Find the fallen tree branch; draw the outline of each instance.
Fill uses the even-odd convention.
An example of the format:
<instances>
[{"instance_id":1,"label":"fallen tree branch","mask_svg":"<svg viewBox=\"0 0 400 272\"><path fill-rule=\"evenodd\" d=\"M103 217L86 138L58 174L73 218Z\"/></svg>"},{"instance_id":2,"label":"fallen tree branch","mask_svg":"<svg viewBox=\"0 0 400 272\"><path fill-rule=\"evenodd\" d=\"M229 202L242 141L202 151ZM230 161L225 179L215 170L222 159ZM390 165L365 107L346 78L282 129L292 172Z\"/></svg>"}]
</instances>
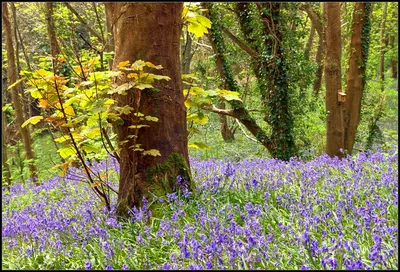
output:
<instances>
[{"instance_id":1,"label":"fallen tree branch","mask_svg":"<svg viewBox=\"0 0 400 272\"><path fill-rule=\"evenodd\" d=\"M242 49L252 57L253 59L258 60L260 59L260 57L256 51L247 45L239 39L226 28L225 27L221 27L221 30L234 42Z\"/></svg>"},{"instance_id":2,"label":"fallen tree branch","mask_svg":"<svg viewBox=\"0 0 400 272\"><path fill-rule=\"evenodd\" d=\"M253 138L247 134L243 127L242 128L242 124L238 121L240 120L236 119L235 120L237 123L239 127L247 138L255 142L259 143L259 141L257 139Z\"/></svg>"}]
</instances>

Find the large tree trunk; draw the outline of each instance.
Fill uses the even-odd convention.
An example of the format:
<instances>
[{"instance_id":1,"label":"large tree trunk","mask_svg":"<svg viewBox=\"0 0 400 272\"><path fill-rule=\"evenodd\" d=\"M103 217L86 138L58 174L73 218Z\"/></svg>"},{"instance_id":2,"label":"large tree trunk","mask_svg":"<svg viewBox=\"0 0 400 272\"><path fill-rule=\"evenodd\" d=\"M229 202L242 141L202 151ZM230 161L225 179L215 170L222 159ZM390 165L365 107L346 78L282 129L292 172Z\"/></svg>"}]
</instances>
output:
<instances>
[{"instance_id":1,"label":"large tree trunk","mask_svg":"<svg viewBox=\"0 0 400 272\"><path fill-rule=\"evenodd\" d=\"M178 190L180 186L177 182L177 175L182 176L193 191L195 187L190 173L187 143L186 110L184 104L184 97L182 92L180 54L181 13L184 3L106 3L106 7L110 13L114 24L115 56L113 66L114 70L120 62L128 60L132 63L136 60L140 59L164 66L160 73L171 78L171 80L154 84L160 91L145 89L142 93L139 111L144 114L158 117L159 121L147 127L140 129L136 143L145 150L156 149L162 154L156 157L144 155L140 152L134 152L130 147L135 141L127 136L134 132L128 126L136 124L133 113L123 116L124 121L123 125L116 125L119 142L129 140L122 148L120 152L120 177L118 201L118 212L121 216L127 213L127 208L135 206L141 206L143 197L151 198L150 191L158 196L162 196L169 192ZM129 105L136 109L137 96L133 90L126 95L117 95L116 99L119 106ZM123 83L123 80L118 80L118 84Z\"/></svg>"},{"instance_id":2,"label":"large tree trunk","mask_svg":"<svg viewBox=\"0 0 400 272\"><path fill-rule=\"evenodd\" d=\"M350 47L350 51L349 68L347 74L346 100L344 104L345 108L345 136L344 140L345 148L350 155L352 154L353 146L360 118L361 108L361 104L365 83L365 79L366 63L368 55L368 51L370 26L370 3L361 3L359 2L355 4L352 22L352 33Z\"/></svg>"},{"instance_id":3,"label":"large tree trunk","mask_svg":"<svg viewBox=\"0 0 400 272\"><path fill-rule=\"evenodd\" d=\"M327 124L326 153L332 157L337 156L342 159L343 153L339 150L344 148L344 142L343 109L343 104L339 100L339 93L341 93L341 39L340 18L340 3L334 2L325 2L324 7L326 10L325 43L326 52L325 67L326 101L327 119L326 117Z\"/></svg>"},{"instance_id":4,"label":"large tree trunk","mask_svg":"<svg viewBox=\"0 0 400 272\"><path fill-rule=\"evenodd\" d=\"M9 13L7 3L2 3L2 11L3 25L5 33L6 47L8 62L8 76L9 84L12 84L17 81L16 70L14 52L12 37L12 33L11 26L9 18ZM14 86L11 90L12 96L12 100L15 111L16 119L16 123L20 132L27 160L34 160L35 156L31 145L31 140L28 128L27 126L21 127L25 120L23 116L21 104L20 102L17 88ZM30 176L33 182L36 183L38 182L37 177L37 172L35 164L31 161L29 164Z\"/></svg>"},{"instance_id":5,"label":"large tree trunk","mask_svg":"<svg viewBox=\"0 0 400 272\"><path fill-rule=\"evenodd\" d=\"M380 49L380 71L381 89L382 93L384 90L384 73L385 53L385 46L387 42L386 40L385 33L385 25L387 14L387 9L388 3L386 2L385 1L384 6L381 24L380 40L381 44Z\"/></svg>"}]
</instances>

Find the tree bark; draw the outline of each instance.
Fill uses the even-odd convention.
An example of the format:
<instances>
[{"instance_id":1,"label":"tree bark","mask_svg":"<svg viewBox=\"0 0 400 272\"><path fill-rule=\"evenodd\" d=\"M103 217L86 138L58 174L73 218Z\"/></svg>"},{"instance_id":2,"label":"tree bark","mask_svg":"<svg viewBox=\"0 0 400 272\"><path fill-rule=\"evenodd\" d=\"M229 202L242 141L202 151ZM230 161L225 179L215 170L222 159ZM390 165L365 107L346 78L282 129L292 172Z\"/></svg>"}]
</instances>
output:
<instances>
[{"instance_id":1,"label":"tree bark","mask_svg":"<svg viewBox=\"0 0 400 272\"><path fill-rule=\"evenodd\" d=\"M341 93L341 39L340 18L340 3L336 2L324 2L323 4L326 11L325 42L326 53L325 68L326 101L327 116L326 118L327 124L326 153L332 157L337 156L341 159L344 154L339 150L344 148L344 136L343 113L343 104L338 99L339 93Z\"/></svg>"},{"instance_id":2,"label":"tree bark","mask_svg":"<svg viewBox=\"0 0 400 272\"><path fill-rule=\"evenodd\" d=\"M15 5L14 3L10 3L11 7L13 22L14 26L13 29L13 34L15 41L15 52L17 75L17 80L21 79L20 78L21 67L20 63L19 50L21 45L18 38L17 31L18 26L16 10ZM29 105L28 103L29 99L29 95L24 93L22 86L22 84L18 84L20 85L17 85L18 91L21 97L21 101L23 110L24 119L28 119L30 118L29 111Z\"/></svg>"},{"instance_id":3,"label":"tree bark","mask_svg":"<svg viewBox=\"0 0 400 272\"><path fill-rule=\"evenodd\" d=\"M142 206L142 197L151 198L151 192L158 196L162 196L169 192L176 191L181 188L176 179L178 175L182 176L191 190L196 190L190 172L187 143L186 110L184 104L184 97L182 92L180 54L181 14L184 3L106 3L106 8L110 14L114 25L115 53L113 68L115 69L120 62L128 60L132 63L136 60L140 59L164 66L160 73L170 77L171 81L162 81L154 84L160 91L146 89L142 92L140 101L139 112L159 118L159 122L151 122L150 127L140 128L136 143L145 150L158 149L162 156L146 156L128 147L134 144L134 140L127 137L134 132L128 126L135 124L135 117L133 113L122 116L125 122L121 125L116 124L119 142L129 140L122 148L120 152L120 176L118 202L118 214L126 215L128 208ZM116 95L117 106L129 105L137 110L136 105L138 98L137 91L131 91L126 95ZM116 84L121 84L125 80L118 80Z\"/></svg>"},{"instance_id":4,"label":"tree bark","mask_svg":"<svg viewBox=\"0 0 400 272\"><path fill-rule=\"evenodd\" d=\"M386 42L385 33L385 25L387 14L387 10L388 4L389 3L385 2L383 12L381 25L380 40L381 44L380 49L380 71L381 89L382 93L384 90L384 72L385 52L385 46Z\"/></svg>"},{"instance_id":5,"label":"tree bark","mask_svg":"<svg viewBox=\"0 0 400 272\"><path fill-rule=\"evenodd\" d=\"M355 4L352 22L352 33L350 45L350 49L349 68L347 74L346 100L344 104L345 110L345 131L344 140L345 148L350 156L352 153L354 141L360 119L361 107L361 103L365 85L365 81L366 63L368 54L369 36L370 23L369 18L370 4L358 2Z\"/></svg>"},{"instance_id":6,"label":"tree bark","mask_svg":"<svg viewBox=\"0 0 400 272\"><path fill-rule=\"evenodd\" d=\"M224 81L225 86L231 91L240 92L239 88L233 76L230 68L226 60L225 53L225 45L222 36L222 32L218 24L212 22L216 22L212 8L213 4L209 3L207 4L203 4L208 10L208 16L212 23L212 25L209 34L211 38L210 42L216 55L216 60L217 68L222 66L222 69L217 69L220 76ZM263 130L251 116L241 101L228 101L232 108L231 110L220 109L213 106L211 110L216 113L233 117L243 124L268 151L273 157L277 157L275 146Z\"/></svg>"},{"instance_id":7,"label":"tree bark","mask_svg":"<svg viewBox=\"0 0 400 272\"><path fill-rule=\"evenodd\" d=\"M112 14L110 13L110 9L106 8L105 11L106 22L107 38L106 45L106 49L108 52L112 52L115 50L113 33ZM112 65L113 61L109 59L108 64L108 69L111 70L112 70Z\"/></svg>"},{"instance_id":8,"label":"tree bark","mask_svg":"<svg viewBox=\"0 0 400 272\"><path fill-rule=\"evenodd\" d=\"M7 188L9 188L11 184L11 174L9 165L7 161L8 161L7 144L6 138L7 132L7 126L5 114L3 110L2 111L2 160L2 166L6 184ZM6 89L5 88L5 87L2 79L2 90ZM4 106L4 99L2 99L2 106Z\"/></svg>"},{"instance_id":9,"label":"tree bark","mask_svg":"<svg viewBox=\"0 0 400 272\"><path fill-rule=\"evenodd\" d=\"M192 39L189 33L189 31L186 31L186 37L184 47L182 54L182 74L189 74L190 70L190 66L192 57L193 56L192 51Z\"/></svg>"},{"instance_id":10,"label":"tree bark","mask_svg":"<svg viewBox=\"0 0 400 272\"><path fill-rule=\"evenodd\" d=\"M60 53L60 49L59 44L58 44L56 35L54 22L53 17L53 3L49 2L45 3L45 8L46 12L45 13L47 24L48 34L50 41L50 52L52 56L56 56Z\"/></svg>"},{"instance_id":11,"label":"tree bark","mask_svg":"<svg viewBox=\"0 0 400 272\"><path fill-rule=\"evenodd\" d=\"M390 61L391 63L391 68L392 78L397 79L397 62L398 64L397 59L393 56L392 56ZM391 35L389 39L389 43L392 49L394 49L395 43L395 36Z\"/></svg>"},{"instance_id":12,"label":"tree bark","mask_svg":"<svg viewBox=\"0 0 400 272\"><path fill-rule=\"evenodd\" d=\"M16 70L14 52L12 37L12 33L11 26L9 18L9 13L7 3L2 3L2 11L3 25L5 33L6 48L8 61L8 76L9 84L12 84L17 81ZM28 128L27 126L21 127L25 120L23 116L21 104L19 100L18 89L14 86L11 90L12 96L12 100L15 110L16 117L16 121L22 140L27 160L34 160L35 156L31 145L31 140ZM37 177L37 170L34 162L30 162L29 165L30 172L30 176L33 182L36 183L38 182Z\"/></svg>"},{"instance_id":13,"label":"tree bark","mask_svg":"<svg viewBox=\"0 0 400 272\"><path fill-rule=\"evenodd\" d=\"M305 46L304 53L304 55L305 59L309 60L310 53L312 46L313 41L315 34L315 28L313 23L311 21L311 26L310 33L309 37Z\"/></svg>"}]
</instances>

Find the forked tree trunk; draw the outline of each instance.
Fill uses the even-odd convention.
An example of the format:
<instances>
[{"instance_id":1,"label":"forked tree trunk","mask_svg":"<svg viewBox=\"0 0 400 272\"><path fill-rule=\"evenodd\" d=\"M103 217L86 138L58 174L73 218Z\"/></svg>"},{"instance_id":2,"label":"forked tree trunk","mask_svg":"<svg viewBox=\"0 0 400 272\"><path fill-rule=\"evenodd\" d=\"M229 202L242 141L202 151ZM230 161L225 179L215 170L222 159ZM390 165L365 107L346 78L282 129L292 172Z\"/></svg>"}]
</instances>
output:
<instances>
[{"instance_id":1,"label":"forked tree trunk","mask_svg":"<svg viewBox=\"0 0 400 272\"><path fill-rule=\"evenodd\" d=\"M114 70L120 62L128 60L132 63L136 60L141 59L157 65L161 64L164 68L158 72L170 77L171 81L162 81L153 84L159 91L148 89L142 91L139 112L159 118L159 122L151 122L150 127L140 128L136 143L145 150L158 149L162 156L155 156L144 155L140 152L135 152L130 147L135 141L127 136L133 134L134 130L127 127L135 124L135 118L133 112L122 117L125 122L121 125L116 125L119 143L128 139L128 143L124 144L120 152L120 176L118 202L118 214L125 215L128 208L141 206L143 197L151 198L151 192L158 196L162 196L169 192L176 191L181 187L177 182L178 174L184 178L190 189L195 190L194 184L191 178L188 155L186 117L186 112L182 90L180 55L181 14L184 3L106 3L106 7L110 13L114 25L115 55L113 66ZM117 95L116 97L118 107L128 105L136 109L137 91L132 90L126 95ZM119 79L116 83L120 84L125 81Z\"/></svg>"},{"instance_id":2,"label":"forked tree trunk","mask_svg":"<svg viewBox=\"0 0 400 272\"><path fill-rule=\"evenodd\" d=\"M354 141L360 119L361 107L361 102L365 84L365 79L366 63L368 55L368 51L370 23L369 14L370 16L370 3L363 3L359 2L355 4L352 22L352 33L350 45L350 51L349 68L347 74L347 82L345 108L345 148L350 155L352 154Z\"/></svg>"},{"instance_id":3,"label":"forked tree trunk","mask_svg":"<svg viewBox=\"0 0 400 272\"><path fill-rule=\"evenodd\" d=\"M9 13L7 3L3 2L2 5L2 11L3 25L5 33L6 48L8 61L8 75L9 85L13 84L17 80L14 52L12 37L12 33L11 26L9 18ZM30 134L27 126L21 127L25 120L23 116L21 104L20 102L17 88L14 86L11 90L13 106L14 106L16 118L16 123L20 132L27 160L32 160L35 158L33 150L32 150ZM35 164L32 162L29 163L30 175L33 182L36 183L38 182L37 177L37 172Z\"/></svg>"},{"instance_id":4,"label":"forked tree trunk","mask_svg":"<svg viewBox=\"0 0 400 272\"><path fill-rule=\"evenodd\" d=\"M325 39L326 43L325 48L326 48L325 71L326 97L326 105L327 115L326 119L327 123L326 153L332 157L337 156L342 159L343 153L339 151L344 148L344 140L343 109L343 104L338 99L339 93L341 93L341 39L340 18L340 3L336 2L325 2L324 7L326 11Z\"/></svg>"}]
</instances>

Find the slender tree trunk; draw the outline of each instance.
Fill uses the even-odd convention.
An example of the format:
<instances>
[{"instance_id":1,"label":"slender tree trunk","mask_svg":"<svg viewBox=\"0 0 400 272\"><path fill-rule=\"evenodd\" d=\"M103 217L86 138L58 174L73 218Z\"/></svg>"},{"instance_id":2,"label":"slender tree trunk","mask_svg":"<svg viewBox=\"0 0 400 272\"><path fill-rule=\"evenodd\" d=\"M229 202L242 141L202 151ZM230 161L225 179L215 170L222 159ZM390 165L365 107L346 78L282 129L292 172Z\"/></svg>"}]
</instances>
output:
<instances>
[{"instance_id":1,"label":"slender tree trunk","mask_svg":"<svg viewBox=\"0 0 400 272\"><path fill-rule=\"evenodd\" d=\"M323 39L324 35L324 30L321 15L315 11L309 3L300 3L300 9L304 10L308 15L311 20L314 27L319 37L318 43L318 47L316 55L317 70L316 73L316 79L313 85L313 90L314 96L318 96L322 83L323 72L324 68L324 64L323 60L325 51ZM322 16L325 17L325 15Z\"/></svg>"},{"instance_id":2,"label":"slender tree trunk","mask_svg":"<svg viewBox=\"0 0 400 272\"><path fill-rule=\"evenodd\" d=\"M192 39L189 33L189 31L186 31L186 36L183 53L182 56L182 73L185 74L189 74L190 72L190 67L192 56L193 56L192 51Z\"/></svg>"},{"instance_id":3,"label":"slender tree trunk","mask_svg":"<svg viewBox=\"0 0 400 272\"><path fill-rule=\"evenodd\" d=\"M323 4L326 11L325 42L326 53L325 68L326 99L327 121L327 139L326 153L332 157L337 156L342 159L343 153L339 150L344 148L344 136L343 113L343 105L338 98L341 91L341 39L340 18L340 3L336 2L324 2Z\"/></svg>"},{"instance_id":4,"label":"slender tree trunk","mask_svg":"<svg viewBox=\"0 0 400 272\"><path fill-rule=\"evenodd\" d=\"M230 89L230 86L226 84L225 76L223 65L224 60L219 56L217 48L215 43L212 37L212 34L209 32L207 36L215 54L217 55L216 60L216 66L218 74L223 80L222 89ZM234 138L234 134L228 125L227 115L223 114L219 114L218 116L220 124L221 132L222 137L225 142L230 142L235 139ZM218 103L218 107L221 109L225 109L225 102L222 101Z\"/></svg>"},{"instance_id":5,"label":"slender tree trunk","mask_svg":"<svg viewBox=\"0 0 400 272\"><path fill-rule=\"evenodd\" d=\"M305 47L304 51L304 55L305 59L309 60L310 53L312 46L313 41L315 34L315 27L313 23L311 21L311 25L310 34Z\"/></svg>"},{"instance_id":6,"label":"slender tree trunk","mask_svg":"<svg viewBox=\"0 0 400 272\"><path fill-rule=\"evenodd\" d=\"M397 79L397 62L398 64L396 57L395 57L392 55L390 62L391 62L391 66L392 78ZM391 35L389 39L389 43L392 49L394 49L395 43L395 36Z\"/></svg>"},{"instance_id":7,"label":"slender tree trunk","mask_svg":"<svg viewBox=\"0 0 400 272\"><path fill-rule=\"evenodd\" d=\"M114 40L113 27L111 10L107 8L105 8L106 26L107 36L106 47L106 51L109 52L114 52L115 48L114 44ZM113 62L111 59L108 62L108 69L111 70L112 70L112 66Z\"/></svg>"},{"instance_id":8,"label":"slender tree trunk","mask_svg":"<svg viewBox=\"0 0 400 272\"><path fill-rule=\"evenodd\" d=\"M53 17L53 3L49 2L48 1L45 5L46 10L45 14L47 23L48 34L50 41L50 51L51 55L53 58L59 54L60 53L60 49L59 44L58 44L56 35L54 22ZM57 60L55 60L56 62L57 64Z\"/></svg>"},{"instance_id":9,"label":"slender tree trunk","mask_svg":"<svg viewBox=\"0 0 400 272\"><path fill-rule=\"evenodd\" d=\"M9 84L12 84L17 81L16 70L14 52L12 37L12 33L11 26L9 18L9 13L7 3L2 3L2 11L3 25L5 33L6 47L8 62L8 76ZM24 147L27 160L34 160L35 156L31 145L31 140L28 128L27 126L21 127L25 120L22 113L22 108L19 99L18 91L15 86L11 89L12 97L12 101L15 109L16 121L22 140ZM30 162L29 165L30 172L30 176L33 182L36 183L38 182L37 177L37 171L34 162Z\"/></svg>"},{"instance_id":10,"label":"slender tree trunk","mask_svg":"<svg viewBox=\"0 0 400 272\"><path fill-rule=\"evenodd\" d=\"M349 68L347 74L346 100L344 104L345 108L345 133L344 137L345 148L350 156L352 153L354 141L360 119L361 107L361 103L365 85L365 74L368 54L369 38L370 30L371 26L370 21L370 3L363 3L359 2L355 4L352 22L352 33L350 45L350 51Z\"/></svg>"},{"instance_id":11,"label":"slender tree trunk","mask_svg":"<svg viewBox=\"0 0 400 272\"><path fill-rule=\"evenodd\" d=\"M130 147L135 141L127 137L134 131L128 127L135 124L135 118L133 113L123 116L124 124L117 126L118 142L128 140L120 152L120 179L118 201L118 214L125 215L128 207L141 206L143 197L151 198L150 191L158 196L162 196L169 192L180 190L180 186L177 182L177 175L182 176L191 189L195 191L195 186L191 177L188 157L186 115L181 79L180 49L181 17L183 3L106 3L106 7L112 15L112 21L114 22L115 56L113 66L115 70L120 62L128 60L132 63L136 60L141 59L156 64L161 64L164 68L159 72L164 75L169 76L172 80L159 82L154 84L160 91L156 91L147 89L142 92L140 101L139 112L159 118L158 122L150 124L150 127L140 129L136 143L145 150L156 149L162 154L156 157L144 155L140 152L134 152ZM129 92L126 96L119 95L115 97L119 106L129 105L137 109L136 105L138 97L134 92ZM120 79L118 84L123 83Z\"/></svg>"},{"instance_id":12,"label":"slender tree trunk","mask_svg":"<svg viewBox=\"0 0 400 272\"><path fill-rule=\"evenodd\" d=\"M387 14L387 8L388 4L389 3L385 2L383 12L381 25L380 40L381 44L380 49L380 71L381 89L382 93L384 90L384 72L385 52L385 46L386 42L385 33L385 25Z\"/></svg>"},{"instance_id":13,"label":"slender tree trunk","mask_svg":"<svg viewBox=\"0 0 400 272\"><path fill-rule=\"evenodd\" d=\"M20 78L21 67L20 63L19 50L21 46L20 42L19 41L17 33L18 31L18 24L16 11L15 4L10 2L11 8L14 27L13 28L13 34L15 41L16 44L15 49L16 65L17 73L17 80L21 79ZM19 84L17 87L22 99L21 100L23 109L24 119L28 119L30 118L29 111L29 94L25 94L23 90L22 84Z\"/></svg>"},{"instance_id":14,"label":"slender tree trunk","mask_svg":"<svg viewBox=\"0 0 400 272\"><path fill-rule=\"evenodd\" d=\"M11 184L11 175L10 168L8 162L7 143L6 139L7 131L7 125L4 111L2 110L2 158L2 167L4 172L5 180L8 189ZM6 89L5 88L5 87L2 79L2 90ZM2 100L2 106L5 104Z\"/></svg>"}]
</instances>

